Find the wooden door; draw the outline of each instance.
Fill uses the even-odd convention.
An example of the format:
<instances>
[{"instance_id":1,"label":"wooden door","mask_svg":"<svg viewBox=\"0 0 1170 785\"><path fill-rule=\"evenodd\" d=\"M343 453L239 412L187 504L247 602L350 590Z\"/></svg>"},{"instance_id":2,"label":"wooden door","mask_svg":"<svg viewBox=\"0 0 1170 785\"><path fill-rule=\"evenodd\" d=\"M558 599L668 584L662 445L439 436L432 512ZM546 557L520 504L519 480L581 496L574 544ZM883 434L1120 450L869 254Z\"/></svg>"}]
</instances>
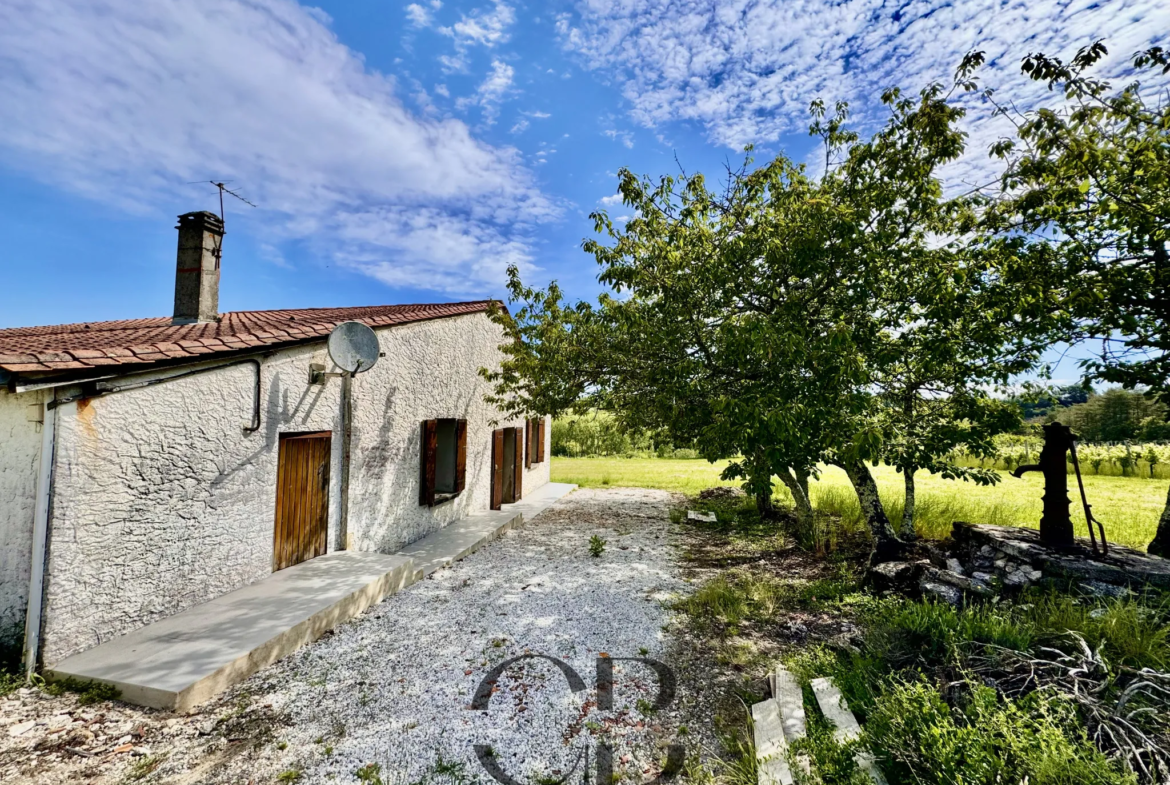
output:
<instances>
[{"instance_id":1,"label":"wooden door","mask_svg":"<svg viewBox=\"0 0 1170 785\"><path fill-rule=\"evenodd\" d=\"M316 433L281 435L279 447L274 542L273 569L277 571L326 553L331 449L331 433Z\"/></svg>"}]
</instances>

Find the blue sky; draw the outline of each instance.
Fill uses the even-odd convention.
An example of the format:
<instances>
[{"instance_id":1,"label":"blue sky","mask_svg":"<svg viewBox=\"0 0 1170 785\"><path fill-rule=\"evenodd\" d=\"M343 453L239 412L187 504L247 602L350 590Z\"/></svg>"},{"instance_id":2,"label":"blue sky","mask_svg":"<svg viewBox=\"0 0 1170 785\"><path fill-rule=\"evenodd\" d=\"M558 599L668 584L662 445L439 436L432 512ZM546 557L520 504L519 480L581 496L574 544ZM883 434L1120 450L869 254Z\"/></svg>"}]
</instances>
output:
<instances>
[{"instance_id":1,"label":"blue sky","mask_svg":"<svg viewBox=\"0 0 1170 785\"><path fill-rule=\"evenodd\" d=\"M515 262L534 283L557 278L571 295L589 297L597 291L595 264L579 249L596 208L622 216L621 204L609 204L619 167L653 175L676 172L675 156L689 169L715 174L750 141L761 158L782 150L797 160L812 159L805 109L814 97L849 100L862 127L881 121L875 97L892 84L911 90L948 75L963 52L979 46L991 59L983 78L1027 105L1038 93L1019 78L1017 63L1029 50L1068 53L1101 36L1114 54L1104 72L1121 74L1125 57L1170 28L1170 14L1158 0L919 2L690 2L686 0L590 0L538 3L484 0L404 3L367 0L300 5L289 0L109 1L88 0L6 0L0 10L0 220L5 246L0 262L0 327L167 315L172 303L176 214L218 207L214 187L190 182L226 178L259 207L229 201L220 310L459 300L502 295L504 269ZM973 151L947 175L957 184L986 177L986 147L1002 130L975 102L968 119Z\"/></svg>"}]
</instances>

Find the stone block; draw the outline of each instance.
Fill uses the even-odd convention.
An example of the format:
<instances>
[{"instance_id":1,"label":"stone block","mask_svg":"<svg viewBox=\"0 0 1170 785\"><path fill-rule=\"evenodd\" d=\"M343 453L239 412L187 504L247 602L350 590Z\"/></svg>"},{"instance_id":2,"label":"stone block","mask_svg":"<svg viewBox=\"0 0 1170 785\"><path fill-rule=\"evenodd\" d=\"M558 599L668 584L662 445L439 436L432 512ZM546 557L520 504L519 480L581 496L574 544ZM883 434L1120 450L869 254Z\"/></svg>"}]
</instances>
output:
<instances>
[{"instance_id":1,"label":"stone block","mask_svg":"<svg viewBox=\"0 0 1170 785\"><path fill-rule=\"evenodd\" d=\"M962 592L957 588L951 585L924 580L921 584L920 588L924 598L928 598L954 606L958 606L962 600Z\"/></svg>"}]
</instances>

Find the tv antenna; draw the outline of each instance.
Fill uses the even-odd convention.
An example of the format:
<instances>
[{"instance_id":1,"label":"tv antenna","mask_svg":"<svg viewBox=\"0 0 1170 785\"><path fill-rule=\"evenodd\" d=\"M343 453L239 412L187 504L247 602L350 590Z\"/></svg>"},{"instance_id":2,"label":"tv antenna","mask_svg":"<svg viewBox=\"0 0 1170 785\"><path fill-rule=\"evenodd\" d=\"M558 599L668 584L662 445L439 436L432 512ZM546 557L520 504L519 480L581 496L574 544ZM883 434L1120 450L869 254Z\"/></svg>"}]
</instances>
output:
<instances>
[{"instance_id":1,"label":"tv antenna","mask_svg":"<svg viewBox=\"0 0 1170 785\"><path fill-rule=\"evenodd\" d=\"M257 206L236 191L227 187L227 183L232 181L216 181L210 180L208 181L195 181L188 184L202 184L206 182L216 186L219 192L220 214L222 223L224 220L224 203L223 196L225 192L246 204L253 207Z\"/></svg>"}]
</instances>

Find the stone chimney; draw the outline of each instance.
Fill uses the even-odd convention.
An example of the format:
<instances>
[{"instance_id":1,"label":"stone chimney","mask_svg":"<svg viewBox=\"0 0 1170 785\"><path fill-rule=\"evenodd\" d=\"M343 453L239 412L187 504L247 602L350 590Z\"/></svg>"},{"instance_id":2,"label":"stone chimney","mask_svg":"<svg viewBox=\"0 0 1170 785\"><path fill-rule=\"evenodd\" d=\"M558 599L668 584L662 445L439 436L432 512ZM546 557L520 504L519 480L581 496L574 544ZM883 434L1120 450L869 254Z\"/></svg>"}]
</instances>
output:
<instances>
[{"instance_id":1,"label":"stone chimney","mask_svg":"<svg viewBox=\"0 0 1170 785\"><path fill-rule=\"evenodd\" d=\"M218 320L218 293L220 274L220 264L224 227L222 220L214 213L203 211L184 214L178 217L178 243L173 324L213 322Z\"/></svg>"}]
</instances>

